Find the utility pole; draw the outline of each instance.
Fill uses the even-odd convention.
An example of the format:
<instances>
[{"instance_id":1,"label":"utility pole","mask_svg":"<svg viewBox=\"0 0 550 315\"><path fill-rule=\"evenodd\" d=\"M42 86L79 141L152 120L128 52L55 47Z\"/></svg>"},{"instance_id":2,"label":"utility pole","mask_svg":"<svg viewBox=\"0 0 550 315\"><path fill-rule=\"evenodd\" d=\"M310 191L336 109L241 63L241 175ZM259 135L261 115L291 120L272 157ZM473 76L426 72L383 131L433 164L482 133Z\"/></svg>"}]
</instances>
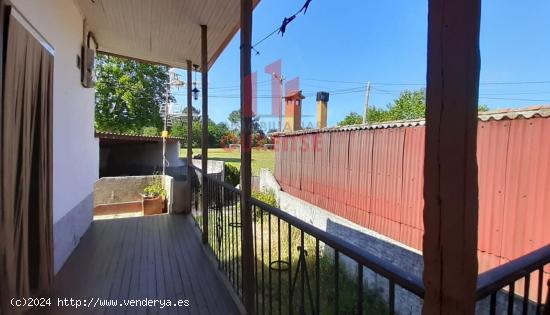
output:
<instances>
[{"instance_id":1,"label":"utility pole","mask_svg":"<svg viewBox=\"0 0 550 315\"><path fill-rule=\"evenodd\" d=\"M278 75L277 73L273 72L272 74L274 78L278 80L280 85L280 92L281 90L280 101L279 120L279 131L281 132L283 131L282 122L282 117L284 96L283 87L283 83L285 79L283 75Z\"/></svg>"},{"instance_id":2,"label":"utility pole","mask_svg":"<svg viewBox=\"0 0 550 315\"><path fill-rule=\"evenodd\" d=\"M170 92L170 86L171 74L169 68L168 70L168 82L166 88L166 102L164 108L164 121L162 135L162 175L166 175L166 161L167 163L166 154L166 139L168 135L167 126L168 111Z\"/></svg>"},{"instance_id":3,"label":"utility pole","mask_svg":"<svg viewBox=\"0 0 550 315\"><path fill-rule=\"evenodd\" d=\"M367 124L368 122L368 107L370 92L371 87L370 80L367 84L365 99L364 113L363 118L363 124Z\"/></svg>"},{"instance_id":4,"label":"utility pole","mask_svg":"<svg viewBox=\"0 0 550 315\"><path fill-rule=\"evenodd\" d=\"M162 169L162 174L166 176L166 167L167 163L166 154L166 138L168 137L168 133L167 129L168 125L169 105L170 97L170 92L171 86L175 86L178 88L184 84L178 77L177 73L172 73L170 69L168 69L168 81L166 85L166 103L164 107L164 125L163 130L161 135L163 140L162 155L163 164Z\"/></svg>"}]
</instances>

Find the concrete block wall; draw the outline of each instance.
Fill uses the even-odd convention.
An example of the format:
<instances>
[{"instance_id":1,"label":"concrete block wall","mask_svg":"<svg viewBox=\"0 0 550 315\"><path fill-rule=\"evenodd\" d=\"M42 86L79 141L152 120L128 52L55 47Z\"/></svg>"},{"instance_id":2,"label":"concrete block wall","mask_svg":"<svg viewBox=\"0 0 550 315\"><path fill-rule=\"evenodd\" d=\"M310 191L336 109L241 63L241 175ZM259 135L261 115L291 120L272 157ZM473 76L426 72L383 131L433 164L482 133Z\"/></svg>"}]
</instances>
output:
<instances>
[{"instance_id":1,"label":"concrete block wall","mask_svg":"<svg viewBox=\"0 0 550 315\"><path fill-rule=\"evenodd\" d=\"M223 181L224 179L225 172L224 170L225 162L221 161L213 160L208 160L207 167L207 174L213 175L213 176L219 180ZM198 168L202 168L202 161L199 159L193 159L192 163L194 164L192 165ZM199 181L201 180L199 175Z\"/></svg>"},{"instance_id":2,"label":"concrete block wall","mask_svg":"<svg viewBox=\"0 0 550 315\"><path fill-rule=\"evenodd\" d=\"M112 204L118 204L136 202L141 202L142 198L140 194L143 193L143 189L154 181L159 179L163 181L165 185L166 195L168 207L168 213L172 213L174 190L173 186L174 180L171 176L153 175L151 176L131 176L109 177L104 177L100 179L95 183L93 201L94 208L101 205Z\"/></svg>"},{"instance_id":3,"label":"concrete block wall","mask_svg":"<svg viewBox=\"0 0 550 315\"><path fill-rule=\"evenodd\" d=\"M421 252L396 241L376 232L363 227L314 205L293 196L283 191L272 173L266 169L261 169L260 174L260 190L274 192L280 209L322 230L339 237L384 260L410 273L419 278L423 277L423 258ZM395 309L397 314L421 314L423 301L400 287L396 286L395 297ZM388 295L388 280L367 269L364 269L364 280L368 288L377 290L381 296L387 299ZM506 313L509 292L502 290L497 293L497 315ZM341 256L340 262L351 275L356 275L357 264L349 258ZM476 314L488 314L490 306L489 299L487 298L478 302L476 306ZM514 314L521 313L523 297L516 295L514 302ZM528 314L534 313L537 305L531 301L528 304ZM324 249L324 254L332 256L332 251Z\"/></svg>"}]
</instances>

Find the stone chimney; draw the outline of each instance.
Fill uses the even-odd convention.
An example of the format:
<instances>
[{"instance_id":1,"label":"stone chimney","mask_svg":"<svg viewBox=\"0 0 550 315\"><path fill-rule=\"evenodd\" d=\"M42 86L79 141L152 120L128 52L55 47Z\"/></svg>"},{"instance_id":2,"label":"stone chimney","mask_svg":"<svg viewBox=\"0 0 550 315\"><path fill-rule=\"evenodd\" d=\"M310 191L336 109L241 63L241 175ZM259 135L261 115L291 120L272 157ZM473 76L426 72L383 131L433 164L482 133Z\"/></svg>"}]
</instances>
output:
<instances>
[{"instance_id":1,"label":"stone chimney","mask_svg":"<svg viewBox=\"0 0 550 315\"><path fill-rule=\"evenodd\" d=\"M326 128L327 126L327 109L329 98L329 93L327 92L322 92L322 91L317 93L316 99L317 103L317 128Z\"/></svg>"},{"instance_id":2,"label":"stone chimney","mask_svg":"<svg viewBox=\"0 0 550 315\"><path fill-rule=\"evenodd\" d=\"M285 96L285 119L284 132L290 132L302 129L301 128L301 105L302 101L305 97L303 96L301 91L293 91Z\"/></svg>"}]
</instances>

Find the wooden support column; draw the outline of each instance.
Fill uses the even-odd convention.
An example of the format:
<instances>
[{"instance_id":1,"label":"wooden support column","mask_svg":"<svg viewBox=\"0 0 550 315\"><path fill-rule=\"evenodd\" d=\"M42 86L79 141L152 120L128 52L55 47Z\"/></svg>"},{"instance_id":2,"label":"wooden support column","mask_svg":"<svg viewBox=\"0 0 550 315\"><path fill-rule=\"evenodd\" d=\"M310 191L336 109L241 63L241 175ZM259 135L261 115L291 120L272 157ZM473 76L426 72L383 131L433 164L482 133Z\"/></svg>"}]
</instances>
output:
<instances>
[{"instance_id":1,"label":"wooden support column","mask_svg":"<svg viewBox=\"0 0 550 315\"><path fill-rule=\"evenodd\" d=\"M190 167L192 164L192 131L193 113L192 108L192 62L189 60L187 60L187 162Z\"/></svg>"},{"instance_id":2,"label":"wooden support column","mask_svg":"<svg viewBox=\"0 0 550 315\"><path fill-rule=\"evenodd\" d=\"M477 258L478 197L476 150L478 93L480 66L479 41L481 0L429 0L428 31L427 96L424 174L424 222L425 230L423 247L425 296L423 310L423 314L475 314L475 293L478 269Z\"/></svg>"},{"instance_id":3,"label":"wooden support column","mask_svg":"<svg viewBox=\"0 0 550 315\"><path fill-rule=\"evenodd\" d=\"M192 203L193 205L192 196L192 183L191 181L193 177L191 175L194 171L192 167L192 125L193 121L192 100L192 61L188 59L186 63L187 67L187 145L187 149L188 181L189 185L188 202L189 211L192 211Z\"/></svg>"},{"instance_id":4,"label":"wooden support column","mask_svg":"<svg viewBox=\"0 0 550 315\"><path fill-rule=\"evenodd\" d=\"M203 243L208 243L208 204L207 176L206 178L207 171L208 149L208 66L207 43L207 25L201 25L201 77L202 99L202 109L201 113L202 117L202 128L201 151L202 182L203 186L202 193L202 200L201 204L203 217L203 230L202 239Z\"/></svg>"},{"instance_id":5,"label":"wooden support column","mask_svg":"<svg viewBox=\"0 0 550 315\"><path fill-rule=\"evenodd\" d=\"M243 295L245 308L248 314L254 314L255 279L254 266L253 237L252 231L253 227L252 214L250 201L251 195L251 143L252 121L252 95L251 62L252 14L253 7L252 0L241 0L241 17L240 22L241 38L240 45L241 105L241 200L241 216L243 239L242 243L243 275Z\"/></svg>"}]
</instances>

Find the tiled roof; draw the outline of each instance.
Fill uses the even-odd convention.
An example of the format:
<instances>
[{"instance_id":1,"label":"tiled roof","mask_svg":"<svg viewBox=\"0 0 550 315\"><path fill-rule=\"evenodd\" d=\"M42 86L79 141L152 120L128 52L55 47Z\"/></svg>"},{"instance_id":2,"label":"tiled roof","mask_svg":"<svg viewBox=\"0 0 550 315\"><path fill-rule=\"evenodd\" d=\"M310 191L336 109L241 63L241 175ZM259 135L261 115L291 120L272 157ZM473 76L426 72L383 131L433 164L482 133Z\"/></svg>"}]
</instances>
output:
<instances>
[{"instance_id":1,"label":"tiled roof","mask_svg":"<svg viewBox=\"0 0 550 315\"><path fill-rule=\"evenodd\" d=\"M286 136L306 134L343 131L356 130L394 128L402 127L421 126L426 124L424 119L393 121L369 125L365 124L342 126L331 127L316 129L308 129L291 132L280 132L270 134L273 136ZM550 105L542 105L538 106L532 106L524 108L512 109L506 109L492 110L480 113L478 117L480 121L498 120L502 120L506 119L511 120L519 118L530 119L530 118L543 117L543 118L550 117Z\"/></svg>"},{"instance_id":2,"label":"tiled roof","mask_svg":"<svg viewBox=\"0 0 550 315\"><path fill-rule=\"evenodd\" d=\"M100 139L119 140L137 141L150 142L158 142L162 141L162 136L153 136L134 134L125 133L121 133L105 132L95 131L95 137ZM183 141L184 139L180 137L167 137L166 139L170 142Z\"/></svg>"}]
</instances>

